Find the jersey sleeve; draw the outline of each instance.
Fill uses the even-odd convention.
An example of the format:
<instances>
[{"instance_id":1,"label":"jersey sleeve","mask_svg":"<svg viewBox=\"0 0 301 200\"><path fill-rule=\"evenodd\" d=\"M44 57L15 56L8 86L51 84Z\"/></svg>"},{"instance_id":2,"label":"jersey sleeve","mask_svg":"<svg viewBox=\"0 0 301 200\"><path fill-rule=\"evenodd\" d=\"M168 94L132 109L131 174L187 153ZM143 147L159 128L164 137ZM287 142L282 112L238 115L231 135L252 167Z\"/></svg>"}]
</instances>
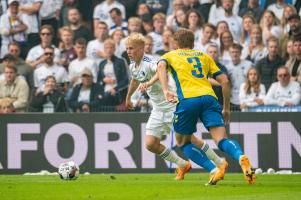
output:
<instances>
[{"instance_id":1,"label":"jersey sleeve","mask_svg":"<svg viewBox=\"0 0 301 200\"><path fill-rule=\"evenodd\" d=\"M166 63L168 67L169 63L169 55L167 52L166 54L162 55L158 62L158 63L162 61Z\"/></svg>"},{"instance_id":2,"label":"jersey sleeve","mask_svg":"<svg viewBox=\"0 0 301 200\"><path fill-rule=\"evenodd\" d=\"M209 67L208 75L209 75L214 78L215 78L219 75L223 73L216 64L214 60L208 55L206 55L207 59L207 63Z\"/></svg>"}]
</instances>

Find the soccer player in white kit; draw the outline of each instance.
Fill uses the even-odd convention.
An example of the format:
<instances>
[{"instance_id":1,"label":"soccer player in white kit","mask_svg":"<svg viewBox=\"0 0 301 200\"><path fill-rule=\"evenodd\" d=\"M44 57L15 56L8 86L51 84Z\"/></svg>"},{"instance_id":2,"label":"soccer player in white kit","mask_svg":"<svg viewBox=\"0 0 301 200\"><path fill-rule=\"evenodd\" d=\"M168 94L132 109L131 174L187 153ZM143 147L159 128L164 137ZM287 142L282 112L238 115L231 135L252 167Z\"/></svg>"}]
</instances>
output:
<instances>
[{"instance_id":1,"label":"soccer player in white kit","mask_svg":"<svg viewBox=\"0 0 301 200\"><path fill-rule=\"evenodd\" d=\"M131 97L137 89L143 90L145 89L152 102L153 108L146 126L146 131L145 144L147 149L152 152L159 155L159 156L168 161L175 163L178 167L176 171L177 173L176 180L180 180L184 179L184 175L191 169L191 163L183 159L170 149L161 144L160 141L162 137L170 132L172 125L174 113L176 106L177 105L166 101L157 75L156 76L157 61L150 56L144 54L144 37L140 34L136 33L129 36L128 40L126 42L126 47L129 58L132 60L129 67L132 78L130 83L126 100L126 105L129 109L133 109L134 107L131 101ZM217 156L211 148L205 143L194 137L193 141L198 147L200 152L203 152L202 156L207 157L207 154L218 166L213 173L216 174L224 173L228 165L226 161ZM216 184L220 179L215 180L211 173L209 184ZM169 79L171 89L176 90L175 84L172 78ZM211 161L207 158L209 163Z\"/></svg>"}]
</instances>

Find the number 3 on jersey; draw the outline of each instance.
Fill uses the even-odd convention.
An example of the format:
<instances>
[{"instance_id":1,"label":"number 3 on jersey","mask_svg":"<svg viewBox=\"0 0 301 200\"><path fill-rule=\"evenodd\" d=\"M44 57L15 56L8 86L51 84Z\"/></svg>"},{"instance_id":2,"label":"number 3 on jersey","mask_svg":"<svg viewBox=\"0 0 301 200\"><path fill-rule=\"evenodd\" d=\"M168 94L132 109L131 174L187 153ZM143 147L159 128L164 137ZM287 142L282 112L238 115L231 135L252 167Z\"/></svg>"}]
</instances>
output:
<instances>
[{"instance_id":1,"label":"number 3 on jersey","mask_svg":"<svg viewBox=\"0 0 301 200\"><path fill-rule=\"evenodd\" d=\"M191 71L193 76L197 78L202 78L205 76L202 73L202 65L198 57L189 57L191 58L187 58L187 61L191 64L193 64L193 67L196 69L192 70Z\"/></svg>"}]
</instances>

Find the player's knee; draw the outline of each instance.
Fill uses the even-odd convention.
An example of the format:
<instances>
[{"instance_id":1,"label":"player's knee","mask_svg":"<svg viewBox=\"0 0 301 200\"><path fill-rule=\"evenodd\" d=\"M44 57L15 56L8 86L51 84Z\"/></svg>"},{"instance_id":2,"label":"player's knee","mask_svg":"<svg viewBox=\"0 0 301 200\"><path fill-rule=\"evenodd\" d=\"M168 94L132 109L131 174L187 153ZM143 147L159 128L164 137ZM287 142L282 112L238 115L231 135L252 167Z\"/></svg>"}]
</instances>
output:
<instances>
[{"instance_id":1,"label":"player's knee","mask_svg":"<svg viewBox=\"0 0 301 200\"><path fill-rule=\"evenodd\" d=\"M191 142L191 136L189 135L190 136L186 135L188 136L182 136L184 135L177 134L176 136L177 146L180 147L185 146L186 144Z\"/></svg>"},{"instance_id":2,"label":"player's knee","mask_svg":"<svg viewBox=\"0 0 301 200\"><path fill-rule=\"evenodd\" d=\"M156 150L158 147L159 146L154 143L149 141L146 141L145 145L146 149L152 152L156 151Z\"/></svg>"}]
</instances>

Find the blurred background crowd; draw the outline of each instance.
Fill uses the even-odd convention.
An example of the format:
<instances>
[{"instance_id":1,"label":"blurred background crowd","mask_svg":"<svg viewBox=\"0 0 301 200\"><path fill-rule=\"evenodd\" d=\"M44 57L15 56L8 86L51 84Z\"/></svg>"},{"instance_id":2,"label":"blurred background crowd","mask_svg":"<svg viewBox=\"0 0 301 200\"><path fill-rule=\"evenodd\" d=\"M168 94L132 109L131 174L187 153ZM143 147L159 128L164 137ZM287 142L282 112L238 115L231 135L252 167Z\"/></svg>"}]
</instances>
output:
<instances>
[{"instance_id":1,"label":"blurred background crowd","mask_svg":"<svg viewBox=\"0 0 301 200\"><path fill-rule=\"evenodd\" d=\"M0 55L0 113L23 112L89 112L126 111L124 103L130 78L128 71L129 59L126 52L125 42L129 34L139 32L145 34L145 54L151 55L156 59L173 48L172 34L181 28L191 29L195 35L194 49L203 51L209 54L228 77L231 83L231 111L240 111L256 106L300 106L301 92L300 86L301 80L301 1L297 0L1 0L0 19L1 48ZM137 91L132 98L138 112L149 112L152 107L147 95ZM208 77L221 103L222 99L221 89L215 80Z\"/></svg>"}]
</instances>

